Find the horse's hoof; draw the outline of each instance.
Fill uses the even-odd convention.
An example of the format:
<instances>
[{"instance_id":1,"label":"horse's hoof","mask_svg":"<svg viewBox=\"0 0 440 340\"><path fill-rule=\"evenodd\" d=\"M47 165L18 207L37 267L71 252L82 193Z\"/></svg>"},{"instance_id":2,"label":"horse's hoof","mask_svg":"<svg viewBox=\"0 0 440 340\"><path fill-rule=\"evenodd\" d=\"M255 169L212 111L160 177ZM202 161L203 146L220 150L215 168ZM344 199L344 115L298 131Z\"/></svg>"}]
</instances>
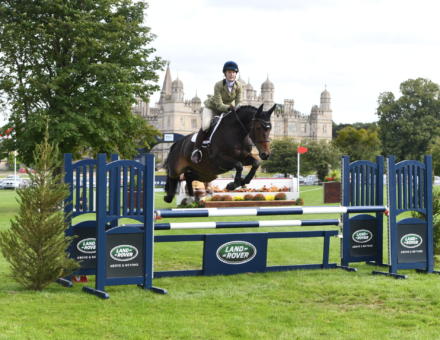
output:
<instances>
[{"instance_id":1,"label":"horse's hoof","mask_svg":"<svg viewBox=\"0 0 440 340\"><path fill-rule=\"evenodd\" d=\"M231 182L227 184L226 189L229 190L234 190L236 187L234 182Z\"/></svg>"},{"instance_id":2,"label":"horse's hoof","mask_svg":"<svg viewBox=\"0 0 440 340\"><path fill-rule=\"evenodd\" d=\"M165 196L164 197L164 201L167 203L171 203L173 199L173 197Z\"/></svg>"}]
</instances>

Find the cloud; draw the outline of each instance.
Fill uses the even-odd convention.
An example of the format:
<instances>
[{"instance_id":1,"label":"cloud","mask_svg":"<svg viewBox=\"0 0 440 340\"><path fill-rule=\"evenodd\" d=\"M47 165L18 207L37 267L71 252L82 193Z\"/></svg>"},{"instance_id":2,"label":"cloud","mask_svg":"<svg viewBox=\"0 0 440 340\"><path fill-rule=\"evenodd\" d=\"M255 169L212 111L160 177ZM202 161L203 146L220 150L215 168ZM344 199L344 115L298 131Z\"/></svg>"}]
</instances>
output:
<instances>
[{"instance_id":1,"label":"cloud","mask_svg":"<svg viewBox=\"0 0 440 340\"><path fill-rule=\"evenodd\" d=\"M203 100L212 90L213 84L222 77L220 69L225 60L238 61L243 80L250 80L254 88L258 90L268 74L275 87L275 101L280 102L287 98L294 98L297 110L308 114L312 105L319 104L319 95L326 85L332 96L333 117L336 122L374 121L378 95L384 91L393 91L397 96L400 83L410 78L425 77L435 82L440 82L440 72L437 59L440 54L440 39L437 33L437 18L440 8L440 3L429 0L421 0L416 3L408 0L335 0L299 1L275 0L271 1L255 0L196 0L183 2L175 0L151 0L149 13L150 25L158 37L154 44L158 54L171 61L173 76L178 72L189 98L197 92Z\"/></svg>"}]
</instances>

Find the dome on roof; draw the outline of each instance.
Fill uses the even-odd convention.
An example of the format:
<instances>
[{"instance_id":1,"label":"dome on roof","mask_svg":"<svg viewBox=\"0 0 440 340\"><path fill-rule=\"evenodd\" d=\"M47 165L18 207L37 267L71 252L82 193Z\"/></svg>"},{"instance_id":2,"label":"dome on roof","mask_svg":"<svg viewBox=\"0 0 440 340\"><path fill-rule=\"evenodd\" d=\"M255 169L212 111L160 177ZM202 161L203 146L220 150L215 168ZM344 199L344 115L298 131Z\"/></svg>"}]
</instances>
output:
<instances>
[{"instance_id":1,"label":"dome on roof","mask_svg":"<svg viewBox=\"0 0 440 340\"><path fill-rule=\"evenodd\" d=\"M247 85L245 81L241 78L241 76L236 80L241 84L242 84L243 88L244 87Z\"/></svg>"},{"instance_id":2,"label":"dome on roof","mask_svg":"<svg viewBox=\"0 0 440 340\"><path fill-rule=\"evenodd\" d=\"M197 95L191 99L191 102L195 104L197 104L201 103L201 100Z\"/></svg>"},{"instance_id":3,"label":"dome on roof","mask_svg":"<svg viewBox=\"0 0 440 340\"><path fill-rule=\"evenodd\" d=\"M253 87L249 82L246 86L246 90L253 90Z\"/></svg>"},{"instance_id":4,"label":"dome on roof","mask_svg":"<svg viewBox=\"0 0 440 340\"><path fill-rule=\"evenodd\" d=\"M172 82L172 88L183 88L183 82L179 79L178 78Z\"/></svg>"},{"instance_id":5,"label":"dome on roof","mask_svg":"<svg viewBox=\"0 0 440 340\"><path fill-rule=\"evenodd\" d=\"M331 96L330 95L329 90L328 92L326 88L321 94L321 99L330 99Z\"/></svg>"},{"instance_id":6,"label":"dome on roof","mask_svg":"<svg viewBox=\"0 0 440 340\"><path fill-rule=\"evenodd\" d=\"M270 81L268 77L267 77L266 81L262 83L261 87L262 91L264 89L273 90L274 88L274 84Z\"/></svg>"},{"instance_id":7,"label":"dome on roof","mask_svg":"<svg viewBox=\"0 0 440 340\"><path fill-rule=\"evenodd\" d=\"M319 110L318 106L316 105L315 104L312 108L311 112L313 113L317 113Z\"/></svg>"}]
</instances>

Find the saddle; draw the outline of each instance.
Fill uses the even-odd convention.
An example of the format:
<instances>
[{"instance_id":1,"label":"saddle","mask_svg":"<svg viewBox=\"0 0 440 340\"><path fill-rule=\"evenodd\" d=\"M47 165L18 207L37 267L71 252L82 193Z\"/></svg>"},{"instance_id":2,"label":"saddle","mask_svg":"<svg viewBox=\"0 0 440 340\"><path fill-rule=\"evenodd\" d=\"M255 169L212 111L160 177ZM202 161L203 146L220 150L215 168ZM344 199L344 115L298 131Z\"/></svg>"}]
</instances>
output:
<instances>
[{"instance_id":1,"label":"saddle","mask_svg":"<svg viewBox=\"0 0 440 340\"><path fill-rule=\"evenodd\" d=\"M207 138L206 140L206 137L202 143L204 147L204 148L208 147L211 143L212 138L214 134L221 122L221 121L229 112L227 113L223 113L219 116L214 116L211 120L209 128L205 131L205 135ZM199 132L197 132L191 137L191 141L195 143L196 140Z\"/></svg>"}]
</instances>

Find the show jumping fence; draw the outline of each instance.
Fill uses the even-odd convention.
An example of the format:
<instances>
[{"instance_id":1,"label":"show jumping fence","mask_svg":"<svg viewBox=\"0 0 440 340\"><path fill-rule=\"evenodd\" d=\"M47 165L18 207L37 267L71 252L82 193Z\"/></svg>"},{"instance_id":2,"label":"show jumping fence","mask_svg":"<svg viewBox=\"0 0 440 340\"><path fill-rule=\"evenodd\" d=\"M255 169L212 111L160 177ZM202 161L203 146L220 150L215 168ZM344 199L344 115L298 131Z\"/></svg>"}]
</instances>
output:
<instances>
[{"instance_id":1,"label":"show jumping fence","mask_svg":"<svg viewBox=\"0 0 440 340\"><path fill-rule=\"evenodd\" d=\"M355 270L348 265L355 262L368 262L379 266L383 265L382 254L383 212L389 213L389 272L372 272L401 278L407 277L396 272L401 269L415 269L433 273L432 206L431 158L427 156L424 163L413 161L406 161L395 164L393 156L388 159L388 208L383 205L384 175L383 157L377 157L376 162L358 161L350 163L348 157L343 157L342 164L343 190L342 207L314 207L175 209L154 210L154 157L149 154L145 155L142 162L118 160L116 155L112 155L110 164L105 154L99 154L97 160L83 160L73 163L71 154L65 154L65 180L70 186L70 194L65 209L70 222L66 234L78 235L69 248L71 256L81 261L81 267L75 275L96 275L95 288L83 287L85 291L104 298L110 297L104 288L111 285L136 284L146 289L161 293L167 291L153 286L153 278L194 275L210 275L309 269L339 268ZM324 226L340 224L338 219L225 222L189 222L153 223L157 217L175 218L188 217L192 218L222 216L262 216L320 214L342 214L341 264L329 263L330 236L338 236L338 230L211 234L165 235L154 235L154 230L281 227L300 226ZM323 237L322 262L300 265L267 266L267 245L269 239ZM177 242L194 241L203 242L203 269L166 271L154 271L153 251L155 242ZM414 218L397 222L397 215L409 211L416 211L424 215L426 219ZM86 214L93 214L91 219L74 224L71 219ZM135 219L139 224L119 225L121 218ZM71 285L70 278L64 278L59 281L66 285Z\"/></svg>"}]
</instances>

